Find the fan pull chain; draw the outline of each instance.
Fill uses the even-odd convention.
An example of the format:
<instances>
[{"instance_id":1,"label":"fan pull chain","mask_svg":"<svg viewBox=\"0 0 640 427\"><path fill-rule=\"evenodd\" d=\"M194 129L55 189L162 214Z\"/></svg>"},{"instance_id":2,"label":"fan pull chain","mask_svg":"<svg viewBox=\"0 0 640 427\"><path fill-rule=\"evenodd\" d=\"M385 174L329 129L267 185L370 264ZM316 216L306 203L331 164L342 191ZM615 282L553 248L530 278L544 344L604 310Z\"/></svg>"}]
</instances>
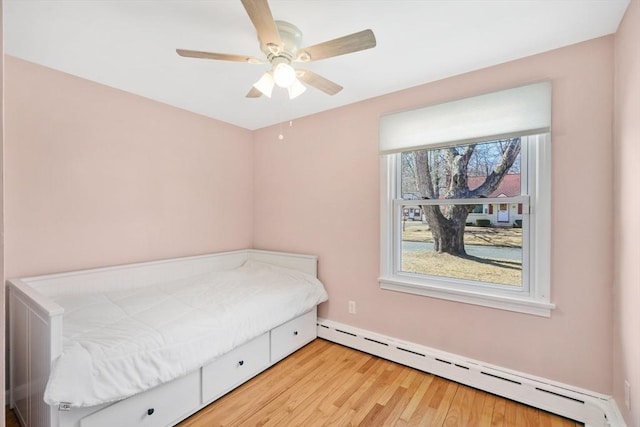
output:
<instances>
[{"instance_id":1,"label":"fan pull chain","mask_svg":"<svg viewBox=\"0 0 640 427\"><path fill-rule=\"evenodd\" d=\"M280 126L280 131L278 137L279 140L284 140L283 125L281 121ZM291 119L289 122L289 127L291 127L293 126L293 122Z\"/></svg>"}]
</instances>

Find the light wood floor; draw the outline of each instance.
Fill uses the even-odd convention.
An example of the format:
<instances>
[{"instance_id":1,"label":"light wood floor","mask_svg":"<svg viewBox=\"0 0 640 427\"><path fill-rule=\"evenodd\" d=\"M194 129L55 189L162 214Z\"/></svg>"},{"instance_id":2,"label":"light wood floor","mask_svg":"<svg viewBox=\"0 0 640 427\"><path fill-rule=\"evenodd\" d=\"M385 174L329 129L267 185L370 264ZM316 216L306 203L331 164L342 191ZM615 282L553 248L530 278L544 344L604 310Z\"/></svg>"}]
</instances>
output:
<instances>
[{"instance_id":1,"label":"light wood floor","mask_svg":"<svg viewBox=\"0 0 640 427\"><path fill-rule=\"evenodd\" d=\"M387 426L454 426L467 427L478 426L575 427L581 424L437 377L326 341L318 339L178 425L181 427L248 426L305 426L364 426L368 427ZM19 427L12 413L7 411L7 427Z\"/></svg>"},{"instance_id":2,"label":"light wood floor","mask_svg":"<svg viewBox=\"0 0 640 427\"><path fill-rule=\"evenodd\" d=\"M326 341L318 339L307 346L181 423L179 427L252 426L458 426L464 427L479 426L512 426L575 427L581 424L437 377Z\"/></svg>"}]
</instances>

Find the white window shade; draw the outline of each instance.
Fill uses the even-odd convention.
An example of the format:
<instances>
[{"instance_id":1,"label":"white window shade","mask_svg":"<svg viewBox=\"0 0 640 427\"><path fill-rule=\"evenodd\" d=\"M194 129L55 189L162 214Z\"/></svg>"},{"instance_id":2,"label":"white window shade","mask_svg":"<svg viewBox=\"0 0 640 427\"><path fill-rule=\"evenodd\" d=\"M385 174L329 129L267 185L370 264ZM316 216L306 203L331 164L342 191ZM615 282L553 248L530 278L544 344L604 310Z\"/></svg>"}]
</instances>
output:
<instances>
[{"instance_id":1,"label":"white window shade","mask_svg":"<svg viewBox=\"0 0 640 427\"><path fill-rule=\"evenodd\" d=\"M549 132L551 124L551 82L541 82L528 85L477 96L384 116L380 118L379 141L380 154L387 154L412 149L426 148L456 142L467 142L514 136L521 136Z\"/></svg>"}]
</instances>

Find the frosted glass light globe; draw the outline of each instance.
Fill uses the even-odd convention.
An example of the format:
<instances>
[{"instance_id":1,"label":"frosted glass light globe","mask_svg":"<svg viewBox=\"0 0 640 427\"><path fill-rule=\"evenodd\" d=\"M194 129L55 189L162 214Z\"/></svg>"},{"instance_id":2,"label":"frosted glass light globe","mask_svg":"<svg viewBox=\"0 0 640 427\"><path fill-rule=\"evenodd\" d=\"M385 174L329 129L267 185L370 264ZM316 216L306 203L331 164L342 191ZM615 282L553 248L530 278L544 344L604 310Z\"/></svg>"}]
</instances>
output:
<instances>
[{"instance_id":1,"label":"frosted glass light globe","mask_svg":"<svg viewBox=\"0 0 640 427\"><path fill-rule=\"evenodd\" d=\"M276 85L283 88L287 88L293 84L296 79L296 73L294 69L289 64L285 63L280 63L276 65L274 70L273 75Z\"/></svg>"}]
</instances>

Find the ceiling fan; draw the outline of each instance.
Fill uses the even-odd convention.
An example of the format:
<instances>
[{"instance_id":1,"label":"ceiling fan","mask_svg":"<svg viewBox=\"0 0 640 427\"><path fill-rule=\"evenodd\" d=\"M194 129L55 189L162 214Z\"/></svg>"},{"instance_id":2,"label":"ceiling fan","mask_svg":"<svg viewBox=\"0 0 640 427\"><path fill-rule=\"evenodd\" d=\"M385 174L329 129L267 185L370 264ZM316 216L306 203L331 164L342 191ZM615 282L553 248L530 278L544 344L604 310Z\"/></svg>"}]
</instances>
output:
<instances>
[{"instance_id":1,"label":"ceiling fan","mask_svg":"<svg viewBox=\"0 0 640 427\"><path fill-rule=\"evenodd\" d=\"M266 61L256 57L231 54L206 52L181 49L175 49L179 56L260 64L268 62L273 66L252 87L245 97L258 99L262 94L270 98L275 85L287 89L291 100L307 90L301 81L329 95L334 95L341 91L343 87L307 69L295 69L291 66L292 62L306 63L376 47L376 40L372 31L368 29L311 46L300 48L303 33L294 25L284 21L274 21L267 0L241 0L243 5L257 32L261 50L266 55Z\"/></svg>"}]
</instances>

